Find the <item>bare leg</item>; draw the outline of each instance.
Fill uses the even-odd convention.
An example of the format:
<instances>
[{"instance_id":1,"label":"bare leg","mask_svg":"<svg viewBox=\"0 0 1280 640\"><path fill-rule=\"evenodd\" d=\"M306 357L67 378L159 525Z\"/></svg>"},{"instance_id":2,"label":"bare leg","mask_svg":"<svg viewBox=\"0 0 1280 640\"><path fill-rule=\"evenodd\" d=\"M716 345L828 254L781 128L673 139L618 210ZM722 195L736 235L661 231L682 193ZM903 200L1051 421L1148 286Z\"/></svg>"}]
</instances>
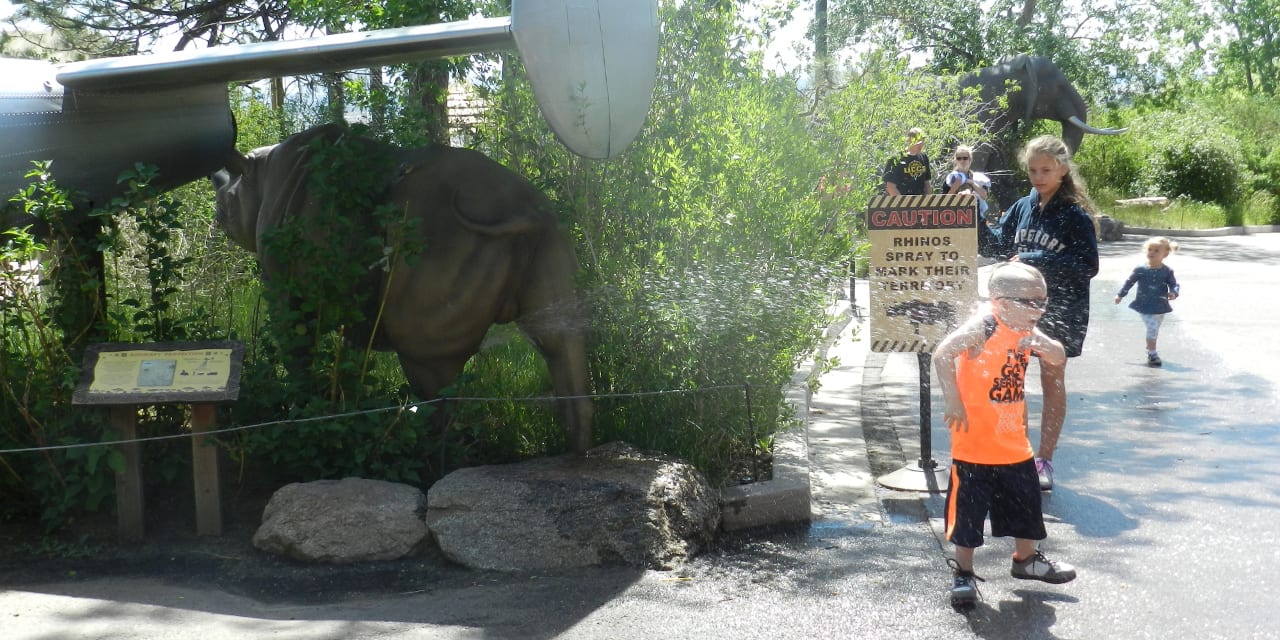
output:
<instances>
[{"instance_id":1,"label":"bare leg","mask_svg":"<svg viewBox=\"0 0 1280 640\"><path fill-rule=\"evenodd\" d=\"M973 571L975 550L976 549L957 545L955 547L955 559L961 570L971 572Z\"/></svg>"},{"instance_id":2,"label":"bare leg","mask_svg":"<svg viewBox=\"0 0 1280 640\"><path fill-rule=\"evenodd\" d=\"M1036 552L1038 545L1038 541L1029 539L1015 538L1015 560L1023 561L1030 557Z\"/></svg>"},{"instance_id":3,"label":"bare leg","mask_svg":"<svg viewBox=\"0 0 1280 640\"><path fill-rule=\"evenodd\" d=\"M1065 370L1062 378L1051 375L1050 370L1045 367L1041 367L1041 384L1045 411L1042 417L1038 457L1047 460L1052 460L1065 418L1066 395L1065 384Z\"/></svg>"}]
</instances>

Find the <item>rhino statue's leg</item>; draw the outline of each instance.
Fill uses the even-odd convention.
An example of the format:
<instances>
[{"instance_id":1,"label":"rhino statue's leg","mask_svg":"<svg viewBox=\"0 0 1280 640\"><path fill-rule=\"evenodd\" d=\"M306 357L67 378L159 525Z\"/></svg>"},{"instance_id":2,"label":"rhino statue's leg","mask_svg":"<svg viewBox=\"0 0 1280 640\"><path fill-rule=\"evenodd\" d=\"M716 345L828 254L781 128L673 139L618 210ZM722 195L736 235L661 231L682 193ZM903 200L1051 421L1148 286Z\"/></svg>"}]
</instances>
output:
<instances>
[{"instance_id":1,"label":"rhino statue's leg","mask_svg":"<svg viewBox=\"0 0 1280 640\"><path fill-rule=\"evenodd\" d=\"M572 248L567 239L557 232L545 234L539 245L518 300L517 324L546 360L555 395L559 397L558 410L570 451L581 454L593 447L593 407L590 395L585 338L586 326L584 309L578 298L574 282L577 265Z\"/></svg>"},{"instance_id":2,"label":"rhino statue's leg","mask_svg":"<svg viewBox=\"0 0 1280 640\"><path fill-rule=\"evenodd\" d=\"M403 371L410 386L418 397L424 400L433 400L439 397L439 390L454 380L462 371L470 356L466 354L454 357L439 357L427 359L414 359L402 351L397 354Z\"/></svg>"},{"instance_id":3,"label":"rhino statue's leg","mask_svg":"<svg viewBox=\"0 0 1280 640\"><path fill-rule=\"evenodd\" d=\"M567 444L572 452L583 454L593 446L593 406L588 393L588 375L586 361L585 339L580 332L548 327L539 322L527 323L522 320L519 324L546 360L552 380L554 393L561 399L557 401L559 416L566 433Z\"/></svg>"}]
</instances>

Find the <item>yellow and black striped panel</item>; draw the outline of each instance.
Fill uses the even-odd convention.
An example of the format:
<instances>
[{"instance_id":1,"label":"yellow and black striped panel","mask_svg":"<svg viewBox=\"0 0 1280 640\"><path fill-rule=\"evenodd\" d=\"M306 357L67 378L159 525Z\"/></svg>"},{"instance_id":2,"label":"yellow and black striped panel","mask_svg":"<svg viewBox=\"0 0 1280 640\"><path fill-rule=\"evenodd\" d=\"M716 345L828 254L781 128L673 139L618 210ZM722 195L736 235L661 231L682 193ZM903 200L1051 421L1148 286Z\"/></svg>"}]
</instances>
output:
<instances>
[{"instance_id":1,"label":"yellow and black striped panel","mask_svg":"<svg viewBox=\"0 0 1280 640\"><path fill-rule=\"evenodd\" d=\"M976 206L976 197L971 194L958 194L900 195L896 196L882 195L875 196L870 200L868 208L892 208L896 209L913 208L958 208L968 206Z\"/></svg>"},{"instance_id":2,"label":"yellow and black striped panel","mask_svg":"<svg viewBox=\"0 0 1280 640\"><path fill-rule=\"evenodd\" d=\"M927 340L907 340L880 339L871 341L871 350L878 353L893 352L904 352L931 353L935 345Z\"/></svg>"}]
</instances>

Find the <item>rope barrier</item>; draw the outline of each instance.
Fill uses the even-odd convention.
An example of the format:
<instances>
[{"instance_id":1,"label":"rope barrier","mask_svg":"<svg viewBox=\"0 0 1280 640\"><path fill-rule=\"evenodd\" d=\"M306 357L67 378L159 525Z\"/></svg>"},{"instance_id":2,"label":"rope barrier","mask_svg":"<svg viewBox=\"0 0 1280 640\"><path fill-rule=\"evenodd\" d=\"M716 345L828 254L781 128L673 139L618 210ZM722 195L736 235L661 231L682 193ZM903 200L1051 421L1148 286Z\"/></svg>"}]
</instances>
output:
<instances>
[{"instance_id":1,"label":"rope barrier","mask_svg":"<svg viewBox=\"0 0 1280 640\"><path fill-rule=\"evenodd\" d=\"M446 402L552 402L562 400L615 398L630 398L708 392L729 389L741 389L747 385L735 384L699 388L572 396L490 397L447 397L407 404L312 417L287 419L211 430L198 433L185 433L144 437L132 439L80 443L11 449L0 449L0 455L118 445L217 435L281 425L301 424L395 411L416 411L417 407Z\"/></svg>"}]
</instances>

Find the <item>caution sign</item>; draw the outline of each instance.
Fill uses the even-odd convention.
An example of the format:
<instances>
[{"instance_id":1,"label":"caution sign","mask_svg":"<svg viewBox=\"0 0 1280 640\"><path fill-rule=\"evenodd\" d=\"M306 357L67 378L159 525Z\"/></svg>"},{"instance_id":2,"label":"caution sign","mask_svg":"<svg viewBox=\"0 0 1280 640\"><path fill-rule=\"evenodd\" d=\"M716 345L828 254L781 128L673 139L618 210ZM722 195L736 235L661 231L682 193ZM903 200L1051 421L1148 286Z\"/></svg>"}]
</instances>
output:
<instances>
[{"instance_id":1,"label":"caution sign","mask_svg":"<svg viewBox=\"0 0 1280 640\"><path fill-rule=\"evenodd\" d=\"M871 249L869 262L871 347L875 352L930 352L942 339L971 313L977 300L977 202L973 195L952 194L915 196L880 196L872 199L868 208L867 226Z\"/></svg>"},{"instance_id":2,"label":"caution sign","mask_svg":"<svg viewBox=\"0 0 1280 640\"><path fill-rule=\"evenodd\" d=\"M167 402L211 402L237 399L239 390L239 379L243 355L243 343L230 341L131 344L127 343L109 343L89 345L86 351L79 383L73 395L73 404L103 405L124 404L147 404Z\"/></svg>"}]
</instances>

